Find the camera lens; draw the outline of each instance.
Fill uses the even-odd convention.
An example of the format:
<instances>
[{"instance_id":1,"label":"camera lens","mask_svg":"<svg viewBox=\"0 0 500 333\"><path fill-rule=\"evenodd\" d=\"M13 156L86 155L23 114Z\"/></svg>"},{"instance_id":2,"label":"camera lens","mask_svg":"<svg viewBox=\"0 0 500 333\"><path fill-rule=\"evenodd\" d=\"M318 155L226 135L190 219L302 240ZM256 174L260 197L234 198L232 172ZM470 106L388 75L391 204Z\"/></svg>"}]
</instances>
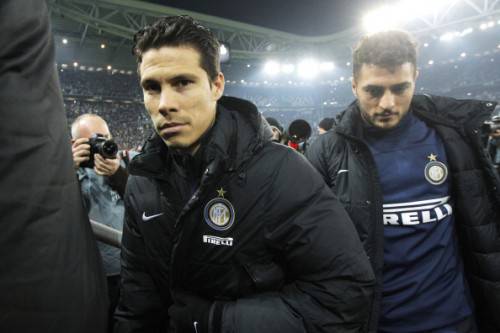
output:
<instances>
[{"instance_id":1,"label":"camera lens","mask_svg":"<svg viewBox=\"0 0 500 333\"><path fill-rule=\"evenodd\" d=\"M102 144L101 151L101 155L106 158L115 158L116 155L118 151L118 147L115 142L111 141L112 140L107 140Z\"/></svg>"}]
</instances>

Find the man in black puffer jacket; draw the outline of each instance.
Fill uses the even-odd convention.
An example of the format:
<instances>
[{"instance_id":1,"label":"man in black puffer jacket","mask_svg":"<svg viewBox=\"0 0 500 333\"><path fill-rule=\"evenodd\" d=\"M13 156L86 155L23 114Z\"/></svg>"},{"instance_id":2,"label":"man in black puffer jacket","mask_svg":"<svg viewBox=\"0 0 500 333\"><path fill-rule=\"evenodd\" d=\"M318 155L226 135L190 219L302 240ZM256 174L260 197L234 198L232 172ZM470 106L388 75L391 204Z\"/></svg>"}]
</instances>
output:
<instances>
[{"instance_id":1,"label":"man in black puffer jacket","mask_svg":"<svg viewBox=\"0 0 500 333\"><path fill-rule=\"evenodd\" d=\"M500 307L499 205L498 178L481 144L479 129L495 107L495 103L430 96L414 96L416 69L416 46L405 32L392 31L375 34L362 40L354 52L353 67L354 72L353 91L358 99L341 114L336 129L320 137L310 148L307 156L347 210L357 229L373 267L377 280L377 284L369 332L425 332L486 333L500 332L500 318L496 313Z\"/></svg>"},{"instance_id":2,"label":"man in black puffer jacket","mask_svg":"<svg viewBox=\"0 0 500 333\"><path fill-rule=\"evenodd\" d=\"M305 158L285 146L271 142L271 130L252 103L234 98L223 97L224 78L218 67L218 42L208 30L186 16L164 18L136 34L134 51L138 58L145 104L157 131L146 144L143 152L131 162L129 171L133 176L129 179L125 196L126 216L123 235L121 297L116 314L116 332L195 332L200 333L249 332L361 332L368 320L374 277L368 260L349 217Z\"/></svg>"}]
</instances>

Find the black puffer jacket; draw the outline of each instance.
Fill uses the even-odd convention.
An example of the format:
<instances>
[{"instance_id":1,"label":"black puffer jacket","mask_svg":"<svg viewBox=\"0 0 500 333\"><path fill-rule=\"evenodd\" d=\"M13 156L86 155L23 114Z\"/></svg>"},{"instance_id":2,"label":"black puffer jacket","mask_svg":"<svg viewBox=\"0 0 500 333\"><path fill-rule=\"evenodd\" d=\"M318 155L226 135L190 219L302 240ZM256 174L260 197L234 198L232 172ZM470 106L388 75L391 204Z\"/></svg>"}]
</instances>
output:
<instances>
[{"instance_id":1,"label":"black puffer jacket","mask_svg":"<svg viewBox=\"0 0 500 333\"><path fill-rule=\"evenodd\" d=\"M456 205L454 209L459 235L459 240L465 263L465 271L475 300L477 317L481 333L492 332L500 332L500 317L496 313L500 307L500 229L498 179L493 167L481 145L479 129L484 120L488 119L495 106L492 102L461 100L432 96L414 96L411 106L414 114L434 128L444 142L452 180L452 195ZM383 263L383 218L382 208L383 200L375 163L368 147L363 140L362 122L357 105L353 103L340 117L340 122L336 130L322 136L309 148L307 157L322 175L327 183L347 210L357 229L361 240L373 266L378 282L370 327L370 332L376 332L377 320L379 313ZM349 171L339 173L339 169Z\"/></svg>"},{"instance_id":2,"label":"black puffer jacket","mask_svg":"<svg viewBox=\"0 0 500 333\"><path fill-rule=\"evenodd\" d=\"M192 292L207 299L221 301L224 306L220 324L221 332L359 332L368 320L374 277L369 262L348 216L307 160L289 148L270 142L270 130L253 104L225 96L219 104L216 122L207 143L203 145L203 174L200 185L186 204L181 198L191 180L176 169L171 155L162 141L156 136L145 146L145 151L130 163L131 175L125 196L126 220L124 227L122 255L122 294L116 316L118 332L164 332L168 324L167 308L171 305L171 293L180 290ZM230 221L224 229L215 227L211 213L216 201L225 206L226 219ZM156 219L143 218L158 215Z\"/></svg>"}]
</instances>

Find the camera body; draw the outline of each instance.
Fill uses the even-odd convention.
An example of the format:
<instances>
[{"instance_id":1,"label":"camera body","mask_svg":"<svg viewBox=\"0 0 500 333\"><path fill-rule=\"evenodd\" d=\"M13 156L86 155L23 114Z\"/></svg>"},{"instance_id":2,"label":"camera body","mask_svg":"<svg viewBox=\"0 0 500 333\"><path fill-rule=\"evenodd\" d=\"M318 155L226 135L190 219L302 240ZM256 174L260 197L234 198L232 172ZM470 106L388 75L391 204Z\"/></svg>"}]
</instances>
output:
<instances>
[{"instance_id":1,"label":"camera body","mask_svg":"<svg viewBox=\"0 0 500 333\"><path fill-rule=\"evenodd\" d=\"M90 151L89 160L84 162L80 164L80 167L89 168L94 168L94 154L99 154L103 157L107 159L115 159L118 152L118 147L116 143L111 139L107 139L101 134L95 134L89 139L88 143L90 146Z\"/></svg>"},{"instance_id":2,"label":"camera body","mask_svg":"<svg viewBox=\"0 0 500 333\"><path fill-rule=\"evenodd\" d=\"M486 133L492 133L496 131L496 130L500 130L500 115L496 115L491 118L491 120L485 121L483 124L483 131Z\"/></svg>"}]
</instances>

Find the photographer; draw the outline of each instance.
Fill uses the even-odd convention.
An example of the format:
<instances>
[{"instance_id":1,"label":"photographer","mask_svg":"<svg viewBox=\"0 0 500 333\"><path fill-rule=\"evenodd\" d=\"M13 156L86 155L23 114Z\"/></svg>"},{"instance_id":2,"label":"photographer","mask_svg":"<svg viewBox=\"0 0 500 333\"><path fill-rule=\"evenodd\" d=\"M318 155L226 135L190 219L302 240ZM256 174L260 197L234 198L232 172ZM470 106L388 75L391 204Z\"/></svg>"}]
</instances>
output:
<instances>
[{"instance_id":1,"label":"photographer","mask_svg":"<svg viewBox=\"0 0 500 333\"><path fill-rule=\"evenodd\" d=\"M128 175L126 167L128 155L118 154L118 147L111 139L111 135L106 122L99 116L92 114L84 114L77 118L71 126L73 161L77 174L85 207L90 219L122 232L124 211L123 197ZM98 244L107 278L110 307L110 330L112 315L118 299L119 291L120 261L120 249L100 242Z\"/></svg>"}]
</instances>

